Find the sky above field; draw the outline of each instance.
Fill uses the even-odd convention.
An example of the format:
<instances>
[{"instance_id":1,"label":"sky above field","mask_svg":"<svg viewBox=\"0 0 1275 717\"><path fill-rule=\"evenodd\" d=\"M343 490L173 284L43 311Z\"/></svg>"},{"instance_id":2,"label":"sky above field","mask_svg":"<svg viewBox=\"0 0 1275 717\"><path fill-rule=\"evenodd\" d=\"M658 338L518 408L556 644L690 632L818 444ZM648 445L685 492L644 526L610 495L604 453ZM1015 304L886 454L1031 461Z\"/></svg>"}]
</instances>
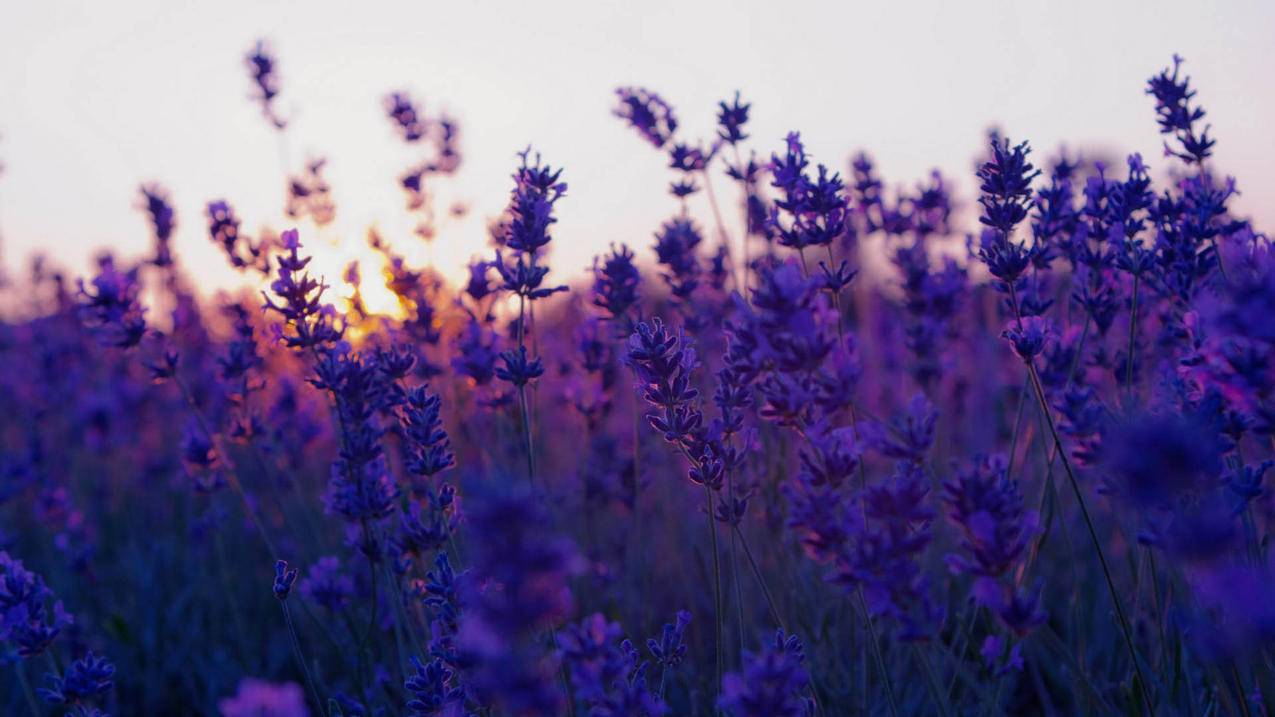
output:
<instances>
[{"instance_id":1,"label":"sky above field","mask_svg":"<svg viewBox=\"0 0 1275 717\"><path fill-rule=\"evenodd\" d=\"M203 206L217 197L233 202L248 231L266 225L284 229L280 145L250 99L243 56L257 38L268 38L280 60L282 111L292 119L287 152L293 163L310 154L328 156L339 219L321 239L303 224L302 236L331 254L327 266L358 254L371 224L412 257L421 257L396 179L414 160L384 116L381 99L390 90L408 89L431 112L443 108L461 121L464 167L443 200L467 203L470 217L447 225L432 252L442 269L453 272L485 248L485 220L504 208L516 151L530 143L564 170L570 193L562 200L552 262L559 277L575 277L612 241L624 241L647 253L653 230L674 211L664 159L610 114L615 86L640 85L656 90L675 106L688 138L711 137L717 101L738 90L753 104L752 145L761 153L778 149L786 132L799 129L816 159L843 171L852 151L868 149L889 184L914 183L936 166L955 178L960 201L973 203L972 163L993 123L1048 156L1060 145L1115 154L1140 150L1155 169L1166 166L1144 82L1177 52L1185 56L1218 140L1216 166L1237 177L1244 194L1235 205L1268 229L1275 221L1275 56L1270 51L1275 24L1275 2L880 3L583 1L547 3L432 2L380 3L227 1L217 2L32 2L12 5L0 27L0 258L16 274L38 250L78 275L102 247L137 256L149 249L149 228L136 208L138 183L157 180L171 189L179 216L175 248L185 267L208 289L232 285L235 278L206 236Z\"/></svg>"}]
</instances>

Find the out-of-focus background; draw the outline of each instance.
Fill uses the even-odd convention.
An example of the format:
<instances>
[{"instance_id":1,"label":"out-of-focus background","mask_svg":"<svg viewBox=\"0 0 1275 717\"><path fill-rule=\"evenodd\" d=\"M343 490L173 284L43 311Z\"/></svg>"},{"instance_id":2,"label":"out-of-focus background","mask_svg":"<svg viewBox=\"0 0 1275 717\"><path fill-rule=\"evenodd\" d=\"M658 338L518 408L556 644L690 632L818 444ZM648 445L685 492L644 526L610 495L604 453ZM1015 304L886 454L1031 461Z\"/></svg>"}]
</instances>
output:
<instances>
[{"instance_id":1,"label":"out-of-focus background","mask_svg":"<svg viewBox=\"0 0 1275 717\"><path fill-rule=\"evenodd\" d=\"M740 90L753 105L752 142L768 154L789 130L799 130L816 159L843 171L853 150L869 149L888 183L912 183L937 166L957 180L957 199L972 203L971 167L989 125L1031 142L1044 158L1060 146L1119 154L1139 150L1156 170L1165 167L1145 79L1181 53L1218 138L1215 165L1241 182L1237 209L1269 227L1275 218L1275 136L1273 87L1275 2L1137 2L838 3L585 1L545 3L417 2L355 7L346 2L81 2L13 3L0 23L0 256L13 275L38 251L79 275L101 247L141 255L151 244L147 220L136 208L139 182L158 181L171 189L179 217L173 249L206 289L230 285L235 278L207 236L203 207L218 197L233 202L247 229L285 228L281 145L252 100L243 57L257 38L268 38L278 56L282 90L278 105L291 121L286 152L294 170L307 155L325 155L339 213L322 240L335 251L357 256L372 224L404 251L416 241L396 178L414 159L385 118L382 99L389 90L408 89L431 112L444 108L461 122L464 165L442 201L468 205L467 217L444 224L432 256L452 276L486 245L485 222L505 206L516 151L531 142L569 181L551 260L563 279L573 277L613 240L646 249L659 222L674 211L664 159L610 114L617 85L641 85L656 90L674 105L689 138L712 136L716 101Z\"/></svg>"}]
</instances>

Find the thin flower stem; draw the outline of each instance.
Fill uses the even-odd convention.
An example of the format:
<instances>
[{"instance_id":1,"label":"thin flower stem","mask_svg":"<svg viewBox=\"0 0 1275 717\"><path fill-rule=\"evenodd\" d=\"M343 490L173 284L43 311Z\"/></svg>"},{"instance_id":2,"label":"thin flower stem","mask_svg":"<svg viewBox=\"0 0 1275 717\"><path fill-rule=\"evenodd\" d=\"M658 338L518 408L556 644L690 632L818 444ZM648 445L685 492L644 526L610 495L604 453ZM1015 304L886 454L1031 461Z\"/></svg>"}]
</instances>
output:
<instances>
[{"instance_id":1,"label":"thin flower stem","mask_svg":"<svg viewBox=\"0 0 1275 717\"><path fill-rule=\"evenodd\" d=\"M25 699L33 717L41 717L41 712L33 692L25 674L25 666L22 660L15 664L14 671L16 675Z\"/></svg>"},{"instance_id":2,"label":"thin flower stem","mask_svg":"<svg viewBox=\"0 0 1275 717\"><path fill-rule=\"evenodd\" d=\"M536 485L536 477L533 442L532 440L527 399L524 385L518 387L519 409L521 424L521 431L523 439L526 458L527 473L529 485L534 489Z\"/></svg>"},{"instance_id":3,"label":"thin flower stem","mask_svg":"<svg viewBox=\"0 0 1275 717\"><path fill-rule=\"evenodd\" d=\"M1133 280L1128 352L1126 358L1126 388L1132 401L1134 395L1133 377L1134 371L1134 359L1137 330L1139 283L1140 274L1134 273Z\"/></svg>"},{"instance_id":4,"label":"thin flower stem","mask_svg":"<svg viewBox=\"0 0 1275 717\"><path fill-rule=\"evenodd\" d=\"M914 645L914 653L921 664L926 676L929 689L941 715L946 717L950 714L947 695L942 691L938 680L928 657L919 645Z\"/></svg>"},{"instance_id":5,"label":"thin flower stem","mask_svg":"<svg viewBox=\"0 0 1275 717\"><path fill-rule=\"evenodd\" d=\"M867 606L866 598L864 596L862 586L857 589L857 594L864 618L869 630L869 635L878 669L882 677L888 703L892 717L898 717L899 712L891 679L885 665L879 643L873 618Z\"/></svg>"},{"instance_id":6,"label":"thin flower stem","mask_svg":"<svg viewBox=\"0 0 1275 717\"><path fill-rule=\"evenodd\" d=\"M707 517L710 527L711 544L714 576L716 665L715 694L720 692L723 672L723 626L722 603L720 572L720 561L718 553L718 541L714 509L713 493L711 487L705 482L705 487L707 503Z\"/></svg>"},{"instance_id":7,"label":"thin flower stem","mask_svg":"<svg viewBox=\"0 0 1275 717\"><path fill-rule=\"evenodd\" d=\"M1083 685L1089 701L1102 707L1104 711L1110 712L1115 710L1102 695L1097 686L1092 683L1090 676L1090 671L1078 658L1072 649L1068 647L1051 627L1046 626L1037 633L1043 636L1044 642L1054 649L1061 656L1069 661L1072 674L1080 679L1075 684Z\"/></svg>"},{"instance_id":8,"label":"thin flower stem","mask_svg":"<svg viewBox=\"0 0 1275 717\"><path fill-rule=\"evenodd\" d=\"M214 560L223 595L231 614L231 618L234 628L239 657L246 665L250 649L247 644L246 639L248 632L245 627L238 601L235 600L228 571L223 539L220 530L214 530Z\"/></svg>"},{"instance_id":9,"label":"thin flower stem","mask_svg":"<svg viewBox=\"0 0 1275 717\"><path fill-rule=\"evenodd\" d=\"M1230 666L1231 670L1231 674L1234 680L1237 697L1239 703L1244 717L1251 717L1251 711L1248 703L1249 701L1243 685L1240 673L1234 660L1232 660Z\"/></svg>"},{"instance_id":10,"label":"thin flower stem","mask_svg":"<svg viewBox=\"0 0 1275 717\"><path fill-rule=\"evenodd\" d=\"M536 491L536 476L534 450L527 397L526 397L525 383L518 386L519 405L522 431L526 456L528 481L532 490ZM534 313L530 313L526 295L519 294L518 340L520 349L525 349L528 318L534 319ZM565 664L560 663L558 671L565 703L570 717L575 716L575 706L570 687ZM551 625L548 630L555 650L559 650L557 628Z\"/></svg>"},{"instance_id":11,"label":"thin flower stem","mask_svg":"<svg viewBox=\"0 0 1275 717\"><path fill-rule=\"evenodd\" d=\"M371 638L377 625L379 601L378 596L378 584L376 562L369 551L366 556L369 564L370 594L371 606L368 625L358 645L358 650L361 660L364 653L371 657ZM365 546L373 544L367 520L361 522Z\"/></svg>"},{"instance_id":12,"label":"thin flower stem","mask_svg":"<svg viewBox=\"0 0 1275 717\"><path fill-rule=\"evenodd\" d=\"M534 491L536 484L534 451L531 432L529 411L525 388L525 383L518 386L519 407L527 468L528 482ZM520 349L525 349L525 327L527 315L526 306L526 296L519 294L519 305L518 339Z\"/></svg>"},{"instance_id":13,"label":"thin flower stem","mask_svg":"<svg viewBox=\"0 0 1275 717\"><path fill-rule=\"evenodd\" d=\"M720 693L723 669L722 639L723 625L720 571L720 562L718 552L718 541L712 487L705 481L704 486L706 494L707 504L706 516L710 526L711 547L713 555L715 622L716 670L715 696ZM699 465L684 445L678 442L677 446L685 458L694 466Z\"/></svg>"},{"instance_id":14,"label":"thin flower stem","mask_svg":"<svg viewBox=\"0 0 1275 717\"><path fill-rule=\"evenodd\" d=\"M1006 480L1012 479L1016 455L1020 429L1022 421L1022 415L1026 397L1030 390L1030 379L1025 379L1024 383L1018 398L1014 424L1011 435L1010 447L1008 455L1008 462L1006 470Z\"/></svg>"},{"instance_id":15,"label":"thin flower stem","mask_svg":"<svg viewBox=\"0 0 1275 717\"><path fill-rule=\"evenodd\" d=\"M995 714L995 710L1000 706L1001 699L1006 681L1002 679L997 681L996 687L990 701L988 701L980 712L980 715L988 715Z\"/></svg>"},{"instance_id":16,"label":"thin flower stem","mask_svg":"<svg viewBox=\"0 0 1275 717\"><path fill-rule=\"evenodd\" d=\"M1209 240L1210 241L1218 261L1218 266L1221 274L1226 283L1230 284L1230 278L1226 268L1224 259L1222 253L1215 237Z\"/></svg>"},{"instance_id":17,"label":"thin flower stem","mask_svg":"<svg viewBox=\"0 0 1275 717\"><path fill-rule=\"evenodd\" d=\"M575 704L567 671L567 667L564 661L559 660L558 673L565 703L567 707L567 712L569 717L575 717ZM549 631L554 649L557 653L561 651L557 629L555 625L549 625Z\"/></svg>"},{"instance_id":18,"label":"thin flower stem","mask_svg":"<svg viewBox=\"0 0 1275 717\"><path fill-rule=\"evenodd\" d=\"M754 557L744 533L739 525L735 524L733 528L734 533L738 538L756 580L762 592L766 602L769 615L776 625L786 633L790 633L781 617L765 579ZM810 691L820 715L824 713L824 708L817 689L815 676L812 671Z\"/></svg>"},{"instance_id":19,"label":"thin flower stem","mask_svg":"<svg viewBox=\"0 0 1275 717\"><path fill-rule=\"evenodd\" d=\"M1151 586L1156 613L1156 623L1160 639L1162 671L1169 661L1167 650L1168 641L1165 631L1164 620L1165 614L1163 602L1161 597L1159 573L1157 569L1154 553L1154 549L1150 546L1146 546L1147 560L1151 578Z\"/></svg>"},{"instance_id":20,"label":"thin flower stem","mask_svg":"<svg viewBox=\"0 0 1275 717\"><path fill-rule=\"evenodd\" d=\"M718 205L710 176L706 165L701 171L705 184L706 194L713 214L721 245L725 248L730 259L729 263L732 282L736 289L742 291L737 268L730 245L730 236L725 227L723 219Z\"/></svg>"},{"instance_id":21,"label":"thin flower stem","mask_svg":"<svg viewBox=\"0 0 1275 717\"><path fill-rule=\"evenodd\" d=\"M1046 453L1045 470L1045 485L1042 490L1038 513L1044 516L1044 510L1047 498L1052 497L1056 504L1057 497L1054 482L1053 465L1058 454L1057 446L1050 444ZM1091 325L1091 318L1086 311L1084 325L1070 367L1064 387L1065 391L1072 386L1084 349ZM1035 559L1048 535L1048 522L1046 528L1035 542L1028 564L1029 569Z\"/></svg>"},{"instance_id":22,"label":"thin flower stem","mask_svg":"<svg viewBox=\"0 0 1275 717\"><path fill-rule=\"evenodd\" d=\"M408 619L406 604L403 599L402 584L395 579L393 573L388 565L382 565L386 576L387 584L391 585L394 589L395 600L393 604L396 609L398 619L411 642L412 649L418 654L422 655L426 653L425 649Z\"/></svg>"},{"instance_id":23,"label":"thin flower stem","mask_svg":"<svg viewBox=\"0 0 1275 717\"><path fill-rule=\"evenodd\" d=\"M747 198L748 194L748 184L741 178L739 184L744 189L743 216L743 230L741 240L741 247L743 270L743 283L740 293L746 296L750 285L750 277L751 267L749 241L751 237ZM740 176L743 177L743 166L738 144L733 142L732 146L735 162L735 167L740 170Z\"/></svg>"},{"instance_id":24,"label":"thin flower stem","mask_svg":"<svg viewBox=\"0 0 1275 717\"><path fill-rule=\"evenodd\" d=\"M737 549L737 530L730 533L730 548L731 570L735 591L735 597L739 645L741 655L746 646L743 604L743 596L739 578L740 568ZM732 494L731 498L732 506L734 502ZM730 480L728 475L728 483ZM733 487L731 493L733 494Z\"/></svg>"},{"instance_id":25,"label":"thin flower stem","mask_svg":"<svg viewBox=\"0 0 1275 717\"><path fill-rule=\"evenodd\" d=\"M306 662L294 624L287 601L286 599L280 601L295 657L301 668L312 698L315 702L317 710L320 715L327 715L324 703L317 689L309 668Z\"/></svg>"},{"instance_id":26,"label":"thin flower stem","mask_svg":"<svg viewBox=\"0 0 1275 717\"><path fill-rule=\"evenodd\" d=\"M784 621L781 617L765 580L762 574L741 528L737 524L733 530L738 536L742 547L756 579L763 593L771 617L779 627L787 632Z\"/></svg>"},{"instance_id":27,"label":"thin flower stem","mask_svg":"<svg viewBox=\"0 0 1275 717\"><path fill-rule=\"evenodd\" d=\"M1090 330L1091 322L1091 318L1086 311L1082 332L1078 342L1077 347L1070 366L1065 387L1070 388L1073 383L1077 371L1083 354L1083 350Z\"/></svg>"},{"instance_id":28,"label":"thin flower stem","mask_svg":"<svg viewBox=\"0 0 1275 717\"><path fill-rule=\"evenodd\" d=\"M272 559L277 559L279 555L255 509L251 504L238 478L235 466L218 435L212 431L184 382L175 372L173 377L189 410L207 439L213 444L227 468L226 474L228 483L240 498L246 513L257 530L266 546Z\"/></svg>"},{"instance_id":29,"label":"thin flower stem","mask_svg":"<svg viewBox=\"0 0 1275 717\"><path fill-rule=\"evenodd\" d=\"M1131 630L1102 546L1082 492L1063 447L1040 380L1033 361L1027 360L1026 364L1031 382L1035 390L1037 400L1044 415L1053 440L1076 499L1096 554L1099 560L1137 680L1137 689L1143 712L1154 709L1148 691L1148 686L1139 661ZM1015 318L1021 330L1022 319L1013 283L1007 282Z\"/></svg>"}]
</instances>

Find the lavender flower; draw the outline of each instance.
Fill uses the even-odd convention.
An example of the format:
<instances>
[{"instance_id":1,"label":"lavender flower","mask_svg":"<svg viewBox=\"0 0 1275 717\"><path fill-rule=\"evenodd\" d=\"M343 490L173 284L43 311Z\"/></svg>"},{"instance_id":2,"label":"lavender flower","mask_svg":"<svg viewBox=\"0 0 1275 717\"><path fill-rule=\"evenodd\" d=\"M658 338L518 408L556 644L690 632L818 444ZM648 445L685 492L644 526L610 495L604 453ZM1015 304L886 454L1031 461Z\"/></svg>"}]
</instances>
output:
<instances>
[{"instance_id":1,"label":"lavender flower","mask_svg":"<svg viewBox=\"0 0 1275 717\"><path fill-rule=\"evenodd\" d=\"M1053 340L1056 335L1049 320L1038 316L1033 315L1024 317L1021 321L1012 321L1002 333L1001 337L1010 341L1016 354L1025 361L1030 363L1034 357L1043 352L1047 344Z\"/></svg>"},{"instance_id":2,"label":"lavender flower","mask_svg":"<svg viewBox=\"0 0 1275 717\"><path fill-rule=\"evenodd\" d=\"M286 600L298 576L298 570L294 569L289 570L287 561L277 560L274 567L275 575L273 586L273 592L276 598L280 600Z\"/></svg>"},{"instance_id":3,"label":"lavender flower","mask_svg":"<svg viewBox=\"0 0 1275 717\"><path fill-rule=\"evenodd\" d=\"M500 357L505 366L495 368L495 376L500 379L509 383L516 387L522 387L543 375L544 369L542 361L538 358L529 358L525 346L521 346L516 350L509 350L501 353Z\"/></svg>"},{"instance_id":4,"label":"lavender flower","mask_svg":"<svg viewBox=\"0 0 1275 717\"><path fill-rule=\"evenodd\" d=\"M295 220L310 217L318 227L327 226L334 221L336 208L331 193L331 186L323 175L327 162L324 158L310 159L305 165L302 173L290 176L287 183L287 197L284 211L288 217Z\"/></svg>"},{"instance_id":5,"label":"lavender flower","mask_svg":"<svg viewBox=\"0 0 1275 717\"><path fill-rule=\"evenodd\" d=\"M834 580L847 588L862 589L867 608L875 615L891 618L899 624L898 637L903 640L924 640L930 636L942 614L930 602L928 581L920 568L919 559L933 537L929 526L934 512L924 503L929 490L918 467L913 464L899 463L890 485L870 486L861 498L867 518L866 527L853 536L848 546L837 558Z\"/></svg>"},{"instance_id":6,"label":"lavender flower","mask_svg":"<svg viewBox=\"0 0 1275 717\"><path fill-rule=\"evenodd\" d=\"M449 715L461 715L466 696L463 688L457 685L456 673L443 660L435 658L425 664L413 655L412 662L416 672L407 679L404 686L412 695L406 706L411 717L445 717Z\"/></svg>"},{"instance_id":7,"label":"lavender flower","mask_svg":"<svg viewBox=\"0 0 1275 717\"><path fill-rule=\"evenodd\" d=\"M300 579L298 589L305 598L333 612L341 611L354 595L354 583L350 575L342 571L339 558L333 556L323 556L307 570L305 576Z\"/></svg>"},{"instance_id":8,"label":"lavender flower","mask_svg":"<svg viewBox=\"0 0 1275 717\"><path fill-rule=\"evenodd\" d=\"M990 274L1011 285L1028 266L1030 255L1022 243L1012 241L1011 236L1015 226L1027 217L1031 198L1031 181L1041 173L1026 160L1030 150L1026 142L1010 147L1008 139L993 138L991 144L992 158L980 167L977 174L980 182L982 214L978 220L988 228L982 235L979 257L988 267Z\"/></svg>"},{"instance_id":9,"label":"lavender flower","mask_svg":"<svg viewBox=\"0 0 1275 717\"><path fill-rule=\"evenodd\" d=\"M145 310L139 301L140 286L137 267L125 272L118 271L111 257L106 257L99 264L99 273L92 281L92 290L87 289L81 279L79 283L80 313L87 325L95 331L105 344L121 348L130 348L139 344L146 333Z\"/></svg>"},{"instance_id":10,"label":"lavender flower","mask_svg":"<svg viewBox=\"0 0 1275 717\"><path fill-rule=\"evenodd\" d=\"M818 165L816 178L812 179L806 173L809 162L798 133L794 132L787 135L785 156L773 155L771 160L772 184L783 195L777 201L769 223L781 244L801 251L810 246L827 246L845 231L846 203L843 184L838 173L832 173L823 165Z\"/></svg>"},{"instance_id":11,"label":"lavender flower","mask_svg":"<svg viewBox=\"0 0 1275 717\"><path fill-rule=\"evenodd\" d=\"M60 678L53 674L48 675L49 687L40 690L41 696L50 704L87 707L86 702L97 699L114 688L115 667L103 657L96 655L90 651L69 665Z\"/></svg>"},{"instance_id":12,"label":"lavender flower","mask_svg":"<svg viewBox=\"0 0 1275 717\"><path fill-rule=\"evenodd\" d=\"M271 291L277 298L278 302L263 291L263 297L266 309L278 313L291 333L281 333L281 338L289 347L300 350L311 350L339 341L344 329L335 327L335 310L329 305L320 303L327 286L310 277L306 269L312 257L300 257L299 250L301 246L296 229L283 232L281 239L282 245L289 253L278 257L278 277L271 285Z\"/></svg>"},{"instance_id":13,"label":"lavender flower","mask_svg":"<svg viewBox=\"0 0 1275 717\"><path fill-rule=\"evenodd\" d=\"M783 631L779 629L773 642L756 653L745 653L743 671L725 675L721 696L717 706L735 717L805 717L814 714L814 704L803 694L810 682L809 675L803 665L804 659L801 643L794 638L786 638Z\"/></svg>"},{"instance_id":14,"label":"lavender flower","mask_svg":"<svg viewBox=\"0 0 1275 717\"><path fill-rule=\"evenodd\" d=\"M405 141L411 143L420 140L425 134L427 127L425 119L418 111L410 96L403 92L395 92L388 95L385 99L384 104L387 114L398 130Z\"/></svg>"},{"instance_id":15,"label":"lavender flower","mask_svg":"<svg viewBox=\"0 0 1275 717\"><path fill-rule=\"evenodd\" d=\"M742 130L749 118L749 112L751 105L740 101L740 93L736 91L732 102L728 103L725 101L719 102L718 121L718 135L721 140L731 145L735 145L750 137Z\"/></svg>"},{"instance_id":16,"label":"lavender flower","mask_svg":"<svg viewBox=\"0 0 1275 717\"><path fill-rule=\"evenodd\" d=\"M678 127L678 123L671 107L658 94L642 88L620 88L615 91L619 101L618 105L614 112L616 116L627 121L641 136L658 149L663 149Z\"/></svg>"},{"instance_id":17,"label":"lavender flower","mask_svg":"<svg viewBox=\"0 0 1275 717\"><path fill-rule=\"evenodd\" d=\"M429 392L423 385L408 392L401 414L401 421L409 445L408 470L416 475L431 477L453 466L455 461L448 436L443 427L441 417L441 400L437 395Z\"/></svg>"},{"instance_id":18,"label":"lavender flower","mask_svg":"<svg viewBox=\"0 0 1275 717\"><path fill-rule=\"evenodd\" d=\"M654 248L658 263L667 269L660 275L676 299L683 301L687 301L698 286L702 271L696 253L696 249L703 239L699 230L689 218L678 217L664 223L655 235L656 241Z\"/></svg>"},{"instance_id":19,"label":"lavender flower","mask_svg":"<svg viewBox=\"0 0 1275 717\"><path fill-rule=\"evenodd\" d=\"M1205 118L1205 110L1197 104L1192 104L1197 92L1190 87L1190 77L1179 77L1182 58L1175 54L1172 59L1173 63L1171 70L1167 68L1148 80L1146 93L1155 98L1157 117L1161 134L1173 136L1182 149L1174 149L1165 141L1165 152L1167 156L1176 156L1186 161L1201 165L1210 155L1216 141L1209 137L1209 126L1199 130L1196 124Z\"/></svg>"},{"instance_id":20,"label":"lavender flower","mask_svg":"<svg viewBox=\"0 0 1275 717\"><path fill-rule=\"evenodd\" d=\"M261 246L252 243L249 238L241 233L239 220L230 204L222 200L207 203L206 212L210 239L222 249L231 265L236 269L255 268L264 272L268 270Z\"/></svg>"},{"instance_id":21,"label":"lavender flower","mask_svg":"<svg viewBox=\"0 0 1275 717\"><path fill-rule=\"evenodd\" d=\"M0 644L15 647L19 657L28 659L42 654L65 627L72 625L72 620L40 576L26 569L21 562L13 558L6 551L0 551Z\"/></svg>"},{"instance_id":22,"label":"lavender flower","mask_svg":"<svg viewBox=\"0 0 1275 717\"><path fill-rule=\"evenodd\" d=\"M1033 594L1020 592L1012 585L1004 584L1021 560L1038 528L1038 518L1034 512L1025 510L1017 482L1009 480L1006 474L1006 462L1002 456L976 458L969 468L957 471L953 480L943 483L949 520L961 529L963 536L960 553L949 553L946 559L949 569L955 574L970 574L976 578L973 597L979 604L992 609L1013 629L1020 634L1043 621L1044 615L1039 606L1039 589Z\"/></svg>"},{"instance_id":23,"label":"lavender flower","mask_svg":"<svg viewBox=\"0 0 1275 717\"><path fill-rule=\"evenodd\" d=\"M484 327L475 319L471 318L466 324L456 342L458 351L451 361L452 367L460 376L468 377L475 385L482 386L488 384L496 376L497 362L502 353L497 350L499 337Z\"/></svg>"},{"instance_id":24,"label":"lavender flower","mask_svg":"<svg viewBox=\"0 0 1275 717\"><path fill-rule=\"evenodd\" d=\"M244 58L254 86L254 99L261 104L263 114L278 131L286 128L286 122L278 115L274 102L280 92L275 57L264 40L258 40L254 47Z\"/></svg>"},{"instance_id":25,"label":"lavender flower","mask_svg":"<svg viewBox=\"0 0 1275 717\"><path fill-rule=\"evenodd\" d=\"M645 400L663 411L647 415L647 421L671 443L688 445L702 422L702 414L694 403L700 392L690 385L691 372L698 364L695 353L682 333L672 334L657 316L651 323L640 322L629 339L628 351L624 361L635 371Z\"/></svg>"},{"instance_id":26,"label":"lavender flower","mask_svg":"<svg viewBox=\"0 0 1275 717\"><path fill-rule=\"evenodd\" d=\"M688 648L684 641L685 631L691 620L691 614L687 611L681 610L676 613L675 623L665 623L659 640L652 638L647 639L647 648L660 666L665 669L677 668L685 657Z\"/></svg>"},{"instance_id":27,"label":"lavender flower","mask_svg":"<svg viewBox=\"0 0 1275 717\"><path fill-rule=\"evenodd\" d=\"M611 253L599 262L600 257L595 257L593 265L594 278L593 291L593 304L607 312L609 318L615 320L626 317L631 308L639 301L638 289L641 279L640 273L633 262L634 254L627 246L622 244L618 248L612 244Z\"/></svg>"},{"instance_id":28,"label":"lavender flower","mask_svg":"<svg viewBox=\"0 0 1275 717\"><path fill-rule=\"evenodd\" d=\"M556 659L544 650L536 636L540 630L561 620L574 604L565 580L578 571L578 560L571 543L542 533L543 514L534 501L519 497L492 497L480 502L471 517L470 530L481 539L472 561L475 580L460 626L456 645L467 668L466 677L479 701L505 713L530 715L554 715L562 713L562 694L555 680Z\"/></svg>"},{"instance_id":29,"label":"lavender flower","mask_svg":"<svg viewBox=\"0 0 1275 717\"><path fill-rule=\"evenodd\" d=\"M151 224L155 243L155 256L151 263L158 267L167 267L173 263L170 245L172 237L176 227L175 214L168 191L158 184L146 184L141 187L141 207L147 214Z\"/></svg>"}]
</instances>

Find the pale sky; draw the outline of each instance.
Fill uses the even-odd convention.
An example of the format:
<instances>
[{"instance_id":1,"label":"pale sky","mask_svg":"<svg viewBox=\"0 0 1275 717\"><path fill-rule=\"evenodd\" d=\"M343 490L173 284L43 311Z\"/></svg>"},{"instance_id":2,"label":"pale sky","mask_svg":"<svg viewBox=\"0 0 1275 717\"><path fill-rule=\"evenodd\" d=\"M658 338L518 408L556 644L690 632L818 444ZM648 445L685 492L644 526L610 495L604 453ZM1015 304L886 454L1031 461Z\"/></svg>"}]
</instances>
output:
<instances>
[{"instance_id":1,"label":"pale sky","mask_svg":"<svg viewBox=\"0 0 1275 717\"><path fill-rule=\"evenodd\" d=\"M180 223L174 246L182 262L209 289L228 284L233 276L206 236L203 206L216 197L232 201L249 231L266 224L284 229L278 144L249 97L243 54L259 36L270 40L280 60L282 110L294 119L289 133L293 160L312 152L328 156L339 216L329 241L359 247L372 223L400 247L413 244L397 177L414 159L390 128L380 101L387 91L406 88L430 110L445 108L460 120L465 164L450 196L466 201L475 213L440 236L435 256L450 271L485 248L484 220L504 208L516 151L531 142L571 185L560 207L552 264L561 279L576 277L610 241L625 241L647 257L653 230L675 210L662 157L610 114L617 85L643 85L659 92L676 107L688 139L711 137L717 101L739 90L753 105L752 146L767 156L790 130L800 130L815 158L843 171L852 151L871 151L889 184L914 183L935 166L956 179L959 200L973 201L970 171L987 127L995 123L1014 139L1029 139L1043 160L1062 143L1122 153L1139 150L1156 170L1166 166L1144 82L1177 52L1184 56L1218 140L1215 164L1240 182L1239 208L1268 229L1275 220L1275 60L1272 55L1275 2L1223 2L691 2L635 1L393 3L225 1L215 2L8 1L0 27L0 257L13 275L37 249L79 274L100 247L138 256L149 249L149 228L135 206L138 183L155 180L172 189ZM734 198L720 179L718 194Z\"/></svg>"}]
</instances>

